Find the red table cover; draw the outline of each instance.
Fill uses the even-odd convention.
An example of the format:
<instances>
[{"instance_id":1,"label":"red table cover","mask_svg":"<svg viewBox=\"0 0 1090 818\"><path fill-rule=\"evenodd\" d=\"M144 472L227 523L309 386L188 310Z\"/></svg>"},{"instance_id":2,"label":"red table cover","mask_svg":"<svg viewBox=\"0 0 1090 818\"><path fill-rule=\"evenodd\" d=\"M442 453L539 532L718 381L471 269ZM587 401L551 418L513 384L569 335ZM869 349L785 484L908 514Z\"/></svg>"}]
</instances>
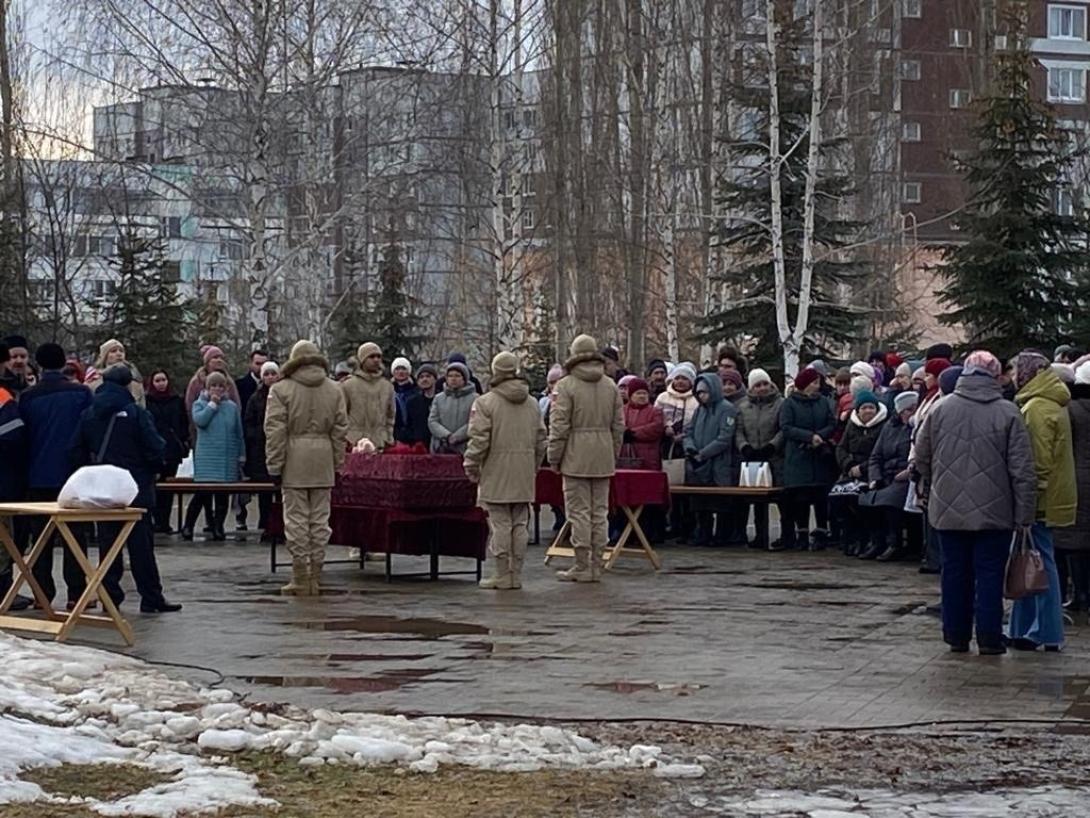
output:
<instances>
[{"instance_id":1,"label":"red table cover","mask_svg":"<svg viewBox=\"0 0 1090 818\"><path fill-rule=\"evenodd\" d=\"M446 455L420 455L416 454L382 455L350 453L337 475L337 481L332 493L332 504L337 505L388 509L394 511L472 508L477 502L477 488L466 479L461 457Z\"/></svg>"},{"instance_id":2,"label":"red table cover","mask_svg":"<svg viewBox=\"0 0 1090 818\"><path fill-rule=\"evenodd\" d=\"M664 471L618 469L611 481L610 492L610 508L614 509L624 506L633 508L648 505L668 506L670 502L669 479ZM536 505L564 507L562 476L548 469L539 469L536 479Z\"/></svg>"}]
</instances>

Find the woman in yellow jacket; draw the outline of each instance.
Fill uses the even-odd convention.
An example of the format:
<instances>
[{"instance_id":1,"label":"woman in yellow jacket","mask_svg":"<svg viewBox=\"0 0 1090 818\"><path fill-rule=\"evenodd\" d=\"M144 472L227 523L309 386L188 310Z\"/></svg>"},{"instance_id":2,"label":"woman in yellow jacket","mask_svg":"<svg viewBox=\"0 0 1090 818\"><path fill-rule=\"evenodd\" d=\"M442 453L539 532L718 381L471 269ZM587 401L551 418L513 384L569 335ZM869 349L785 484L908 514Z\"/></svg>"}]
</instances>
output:
<instances>
[{"instance_id":1,"label":"woman in yellow jacket","mask_svg":"<svg viewBox=\"0 0 1090 818\"><path fill-rule=\"evenodd\" d=\"M1048 358L1034 351L1024 351L1014 358L1015 380L1018 391L1015 398L1026 424L1032 444L1037 480L1037 503L1036 520L1032 528L1033 542L1042 555L1049 579L1048 591L1015 601L1009 624L1008 637L1011 647L1022 650L1034 650L1043 645L1046 650L1059 651L1064 644L1062 596L1055 558L1052 529L1075 525L1077 496L1071 426L1066 407L1070 399L1070 392L1051 368Z\"/></svg>"}]
</instances>

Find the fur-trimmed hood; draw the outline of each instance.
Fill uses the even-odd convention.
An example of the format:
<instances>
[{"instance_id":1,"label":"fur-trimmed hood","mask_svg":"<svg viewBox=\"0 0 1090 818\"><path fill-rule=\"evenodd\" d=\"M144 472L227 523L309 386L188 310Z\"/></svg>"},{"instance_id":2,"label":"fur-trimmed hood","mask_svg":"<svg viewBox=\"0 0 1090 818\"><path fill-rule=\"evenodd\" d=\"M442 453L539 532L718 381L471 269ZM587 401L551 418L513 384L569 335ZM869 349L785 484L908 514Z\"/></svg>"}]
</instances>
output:
<instances>
[{"instance_id":1,"label":"fur-trimmed hood","mask_svg":"<svg viewBox=\"0 0 1090 818\"><path fill-rule=\"evenodd\" d=\"M328 359L321 355L304 355L296 358L292 358L281 367L281 379L291 378L306 367L314 367L321 370L321 377L328 378L330 368ZM307 385L315 385L308 382L313 379L309 372L305 377L294 378Z\"/></svg>"}]
</instances>

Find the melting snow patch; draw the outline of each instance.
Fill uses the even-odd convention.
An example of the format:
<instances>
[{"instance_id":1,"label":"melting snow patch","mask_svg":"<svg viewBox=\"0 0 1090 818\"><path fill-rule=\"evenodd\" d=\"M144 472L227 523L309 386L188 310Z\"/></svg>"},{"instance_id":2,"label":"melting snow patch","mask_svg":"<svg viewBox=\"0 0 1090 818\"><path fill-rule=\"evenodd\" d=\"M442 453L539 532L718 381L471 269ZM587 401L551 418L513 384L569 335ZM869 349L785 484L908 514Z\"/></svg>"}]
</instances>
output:
<instances>
[{"instance_id":1,"label":"melting snow patch","mask_svg":"<svg viewBox=\"0 0 1090 818\"><path fill-rule=\"evenodd\" d=\"M362 767L396 763L415 773L433 773L445 765L462 765L488 770L520 772L552 768L599 770L646 769L661 777L699 777L705 773L701 765L672 763L657 746L637 745L627 748L600 745L585 737L553 726L488 724L461 719L419 718L290 708L276 715L243 707L231 691L199 689L164 675L137 660L98 650L0 635L0 748L0 803L37 801L67 803L18 778L20 770L66 764L118 763L142 765L170 775L172 780L110 803L86 799L86 806L104 816L138 815L172 818L183 812L212 812L231 806L276 806L257 792L256 778L229 766L229 754L250 751L272 751L297 760L300 765L348 764Z\"/></svg>"}]
</instances>

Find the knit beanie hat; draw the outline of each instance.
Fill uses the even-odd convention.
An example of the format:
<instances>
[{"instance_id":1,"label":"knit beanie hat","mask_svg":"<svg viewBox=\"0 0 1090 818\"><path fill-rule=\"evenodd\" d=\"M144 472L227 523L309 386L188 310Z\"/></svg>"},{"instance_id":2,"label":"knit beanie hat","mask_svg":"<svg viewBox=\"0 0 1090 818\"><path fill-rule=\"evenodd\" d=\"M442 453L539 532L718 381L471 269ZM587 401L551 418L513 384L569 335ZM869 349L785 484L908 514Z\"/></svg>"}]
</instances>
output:
<instances>
[{"instance_id":1,"label":"knit beanie hat","mask_svg":"<svg viewBox=\"0 0 1090 818\"><path fill-rule=\"evenodd\" d=\"M228 384L228 379L222 372L211 372L206 379L206 387L221 386L226 387Z\"/></svg>"},{"instance_id":2,"label":"knit beanie hat","mask_svg":"<svg viewBox=\"0 0 1090 818\"><path fill-rule=\"evenodd\" d=\"M202 361L206 367L212 359L218 357L222 358L225 357L222 349L214 345L206 345L201 348Z\"/></svg>"},{"instance_id":3,"label":"knit beanie hat","mask_svg":"<svg viewBox=\"0 0 1090 818\"><path fill-rule=\"evenodd\" d=\"M1035 350L1025 350L1014 357L1016 387L1020 390L1043 370L1049 367L1051 363L1046 356Z\"/></svg>"},{"instance_id":4,"label":"knit beanie hat","mask_svg":"<svg viewBox=\"0 0 1090 818\"><path fill-rule=\"evenodd\" d=\"M951 362L945 358L931 358L926 363L924 367L925 373L937 378L943 371L951 366Z\"/></svg>"},{"instance_id":5,"label":"knit beanie hat","mask_svg":"<svg viewBox=\"0 0 1090 818\"><path fill-rule=\"evenodd\" d=\"M453 371L459 372L463 377L467 384L470 382L471 374L469 368L465 364L457 362L451 362L446 368L446 373Z\"/></svg>"},{"instance_id":6,"label":"knit beanie hat","mask_svg":"<svg viewBox=\"0 0 1090 818\"><path fill-rule=\"evenodd\" d=\"M290 359L296 359L304 357L321 356L319 348L312 342L308 340L299 340L292 348L290 354ZM265 370L263 365L262 370Z\"/></svg>"},{"instance_id":7,"label":"knit beanie hat","mask_svg":"<svg viewBox=\"0 0 1090 818\"><path fill-rule=\"evenodd\" d=\"M748 388L752 389L757 385L763 383L771 383L771 379L766 370L758 368L751 370L748 376Z\"/></svg>"},{"instance_id":8,"label":"knit beanie hat","mask_svg":"<svg viewBox=\"0 0 1090 818\"><path fill-rule=\"evenodd\" d=\"M642 391L650 393L650 389L647 381L637 376L631 376L631 380L627 384L629 395L633 395L638 392Z\"/></svg>"},{"instance_id":9,"label":"knit beanie hat","mask_svg":"<svg viewBox=\"0 0 1090 818\"><path fill-rule=\"evenodd\" d=\"M452 352L448 358L448 363L460 363L468 365L467 359L464 353L458 352Z\"/></svg>"},{"instance_id":10,"label":"knit beanie hat","mask_svg":"<svg viewBox=\"0 0 1090 818\"><path fill-rule=\"evenodd\" d=\"M493 358L491 366L492 378L493 382L497 382L504 379L510 379L516 377L520 366L520 362L517 356L510 352L505 351L498 354Z\"/></svg>"},{"instance_id":11,"label":"knit beanie hat","mask_svg":"<svg viewBox=\"0 0 1090 818\"><path fill-rule=\"evenodd\" d=\"M668 372L668 369L664 361L660 359L653 359L647 363L646 375L649 377L657 370L662 370L664 374Z\"/></svg>"},{"instance_id":12,"label":"knit beanie hat","mask_svg":"<svg viewBox=\"0 0 1090 818\"><path fill-rule=\"evenodd\" d=\"M851 380L849 388L849 392L853 397L862 391L874 389L874 381L863 375L856 375Z\"/></svg>"},{"instance_id":13,"label":"knit beanie hat","mask_svg":"<svg viewBox=\"0 0 1090 818\"><path fill-rule=\"evenodd\" d=\"M876 371L872 365L863 361L859 361L851 365L850 372L853 376L861 376L865 377L873 383L876 377Z\"/></svg>"},{"instance_id":14,"label":"knit beanie hat","mask_svg":"<svg viewBox=\"0 0 1090 818\"><path fill-rule=\"evenodd\" d=\"M1054 362L1058 362L1058 359L1065 356L1070 357L1077 357L1077 351L1074 346L1067 344L1062 344L1054 349Z\"/></svg>"},{"instance_id":15,"label":"knit beanie hat","mask_svg":"<svg viewBox=\"0 0 1090 818\"><path fill-rule=\"evenodd\" d=\"M433 363L425 363L420 365L415 376L418 378L422 375L427 374L431 375L434 378L438 379L438 369Z\"/></svg>"},{"instance_id":16,"label":"knit beanie hat","mask_svg":"<svg viewBox=\"0 0 1090 818\"><path fill-rule=\"evenodd\" d=\"M931 346L926 350L925 359L929 361L938 358L949 360L953 359L953 349L951 345L944 343L939 343Z\"/></svg>"},{"instance_id":17,"label":"knit beanie hat","mask_svg":"<svg viewBox=\"0 0 1090 818\"><path fill-rule=\"evenodd\" d=\"M1075 383L1078 385L1090 385L1090 360L1080 365L1075 371Z\"/></svg>"},{"instance_id":18,"label":"knit beanie hat","mask_svg":"<svg viewBox=\"0 0 1090 818\"><path fill-rule=\"evenodd\" d=\"M607 346L600 349L600 354L604 357L614 361L615 362L619 362L619 353L613 346Z\"/></svg>"},{"instance_id":19,"label":"knit beanie hat","mask_svg":"<svg viewBox=\"0 0 1090 818\"><path fill-rule=\"evenodd\" d=\"M125 349L124 345L119 340L111 339L100 345L98 359L102 361L105 361L107 355L115 349L119 348L123 350Z\"/></svg>"},{"instance_id":20,"label":"knit beanie hat","mask_svg":"<svg viewBox=\"0 0 1090 818\"><path fill-rule=\"evenodd\" d=\"M352 365L347 361L342 361L336 364L334 371L335 376L350 375L352 371Z\"/></svg>"},{"instance_id":21,"label":"knit beanie hat","mask_svg":"<svg viewBox=\"0 0 1090 818\"><path fill-rule=\"evenodd\" d=\"M66 358L64 350L59 344L48 342L39 346L35 354L35 359L39 366L44 370L52 370L57 371L62 370L66 362Z\"/></svg>"},{"instance_id":22,"label":"knit beanie hat","mask_svg":"<svg viewBox=\"0 0 1090 818\"><path fill-rule=\"evenodd\" d=\"M128 366L122 363L117 363L106 368L102 375L103 381L115 384L121 387L127 388L132 382L132 373Z\"/></svg>"},{"instance_id":23,"label":"knit beanie hat","mask_svg":"<svg viewBox=\"0 0 1090 818\"><path fill-rule=\"evenodd\" d=\"M368 357L376 354L380 356L382 355L382 349L375 342L366 342L359 347L357 353L357 358L361 366Z\"/></svg>"},{"instance_id":24,"label":"knit beanie hat","mask_svg":"<svg viewBox=\"0 0 1090 818\"><path fill-rule=\"evenodd\" d=\"M821 375L813 368L807 367L800 371L793 381L797 390L802 391L806 389L811 384L821 379Z\"/></svg>"},{"instance_id":25,"label":"knit beanie hat","mask_svg":"<svg viewBox=\"0 0 1090 818\"><path fill-rule=\"evenodd\" d=\"M1051 368L1062 382L1068 385L1074 385L1075 370L1072 365L1058 362L1054 362Z\"/></svg>"},{"instance_id":26,"label":"knit beanie hat","mask_svg":"<svg viewBox=\"0 0 1090 818\"><path fill-rule=\"evenodd\" d=\"M963 372L963 366L950 366L939 375L939 387L942 394L947 395L951 394L954 390L958 380Z\"/></svg>"},{"instance_id":27,"label":"knit beanie hat","mask_svg":"<svg viewBox=\"0 0 1090 818\"><path fill-rule=\"evenodd\" d=\"M9 350L16 348L29 349L29 342L23 335L13 334L8 336L4 337L3 342L8 348Z\"/></svg>"},{"instance_id":28,"label":"knit beanie hat","mask_svg":"<svg viewBox=\"0 0 1090 818\"><path fill-rule=\"evenodd\" d=\"M896 412L899 413L908 409L917 407L919 402L919 396L915 391L905 390L897 395L894 400L894 407Z\"/></svg>"},{"instance_id":29,"label":"knit beanie hat","mask_svg":"<svg viewBox=\"0 0 1090 818\"><path fill-rule=\"evenodd\" d=\"M691 384L695 384L697 376L696 368L692 363L686 362L681 362L671 369L668 375L668 381L672 383L677 377L683 377L689 380Z\"/></svg>"},{"instance_id":30,"label":"knit beanie hat","mask_svg":"<svg viewBox=\"0 0 1090 818\"><path fill-rule=\"evenodd\" d=\"M738 390L746 388L741 374L736 370L729 370L721 376L723 383L733 383Z\"/></svg>"},{"instance_id":31,"label":"knit beanie hat","mask_svg":"<svg viewBox=\"0 0 1090 818\"><path fill-rule=\"evenodd\" d=\"M998 359L991 353L985 350L975 350L969 354L964 363L963 375L986 375L996 379L1002 372L1002 367Z\"/></svg>"},{"instance_id":32,"label":"knit beanie hat","mask_svg":"<svg viewBox=\"0 0 1090 818\"><path fill-rule=\"evenodd\" d=\"M814 369L822 378L826 378L829 376L830 372L828 365L824 360L819 358L812 361L808 364L808 368Z\"/></svg>"},{"instance_id":33,"label":"knit beanie hat","mask_svg":"<svg viewBox=\"0 0 1090 818\"><path fill-rule=\"evenodd\" d=\"M853 377L850 370L846 367L838 369L835 376L835 383L839 384L844 383L850 383Z\"/></svg>"},{"instance_id":34,"label":"knit beanie hat","mask_svg":"<svg viewBox=\"0 0 1090 818\"><path fill-rule=\"evenodd\" d=\"M890 352L885 355L885 363L888 369L895 370L901 366L904 362L904 360L901 356L894 352Z\"/></svg>"},{"instance_id":35,"label":"knit beanie hat","mask_svg":"<svg viewBox=\"0 0 1090 818\"><path fill-rule=\"evenodd\" d=\"M570 353L572 357L587 355L592 355L598 352L598 346L594 338L585 334L583 334L576 337L573 341L570 348Z\"/></svg>"},{"instance_id":36,"label":"knit beanie hat","mask_svg":"<svg viewBox=\"0 0 1090 818\"><path fill-rule=\"evenodd\" d=\"M391 372L401 369L412 372L412 367L410 361L404 357L396 357L391 366Z\"/></svg>"},{"instance_id":37,"label":"knit beanie hat","mask_svg":"<svg viewBox=\"0 0 1090 818\"><path fill-rule=\"evenodd\" d=\"M562 379L565 375L563 367L559 364L554 364L549 370L547 376L547 382L551 384L557 382Z\"/></svg>"},{"instance_id":38,"label":"knit beanie hat","mask_svg":"<svg viewBox=\"0 0 1090 818\"><path fill-rule=\"evenodd\" d=\"M869 389L864 389L854 395L854 401L853 405L856 410L867 404L872 404L877 408L880 402L874 392Z\"/></svg>"},{"instance_id":39,"label":"knit beanie hat","mask_svg":"<svg viewBox=\"0 0 1090 818\"><path fill-rule=\"evenodd\" d=\"M908 378L910 379L912 375L911 365L905 361L896 366L895 376L899 377Z\"/></svg>"},{"instance_id":40,"label":"knit beanie hat","mask_svg":"<svg viewBox=\"0 0 1090 818\"><path fill-rule=\"evenodd\" d=\"M617 383L618 388L628 388L631 381L636 380L638 376L630 374L625 376L620 379Z\"/></svg>"},{"instance_id":41,"label":"knit beanie hat","mask_svg":"<svg viewBox=\"0 0 1090 818\"><path fill-rule=\"evenodd\" d=\"M260 375L262 378L267 374L272 373L279 374L280 370L279 365L273 361L268 361L263 364L260 370Z\"/></svg>"}]
</instances>

